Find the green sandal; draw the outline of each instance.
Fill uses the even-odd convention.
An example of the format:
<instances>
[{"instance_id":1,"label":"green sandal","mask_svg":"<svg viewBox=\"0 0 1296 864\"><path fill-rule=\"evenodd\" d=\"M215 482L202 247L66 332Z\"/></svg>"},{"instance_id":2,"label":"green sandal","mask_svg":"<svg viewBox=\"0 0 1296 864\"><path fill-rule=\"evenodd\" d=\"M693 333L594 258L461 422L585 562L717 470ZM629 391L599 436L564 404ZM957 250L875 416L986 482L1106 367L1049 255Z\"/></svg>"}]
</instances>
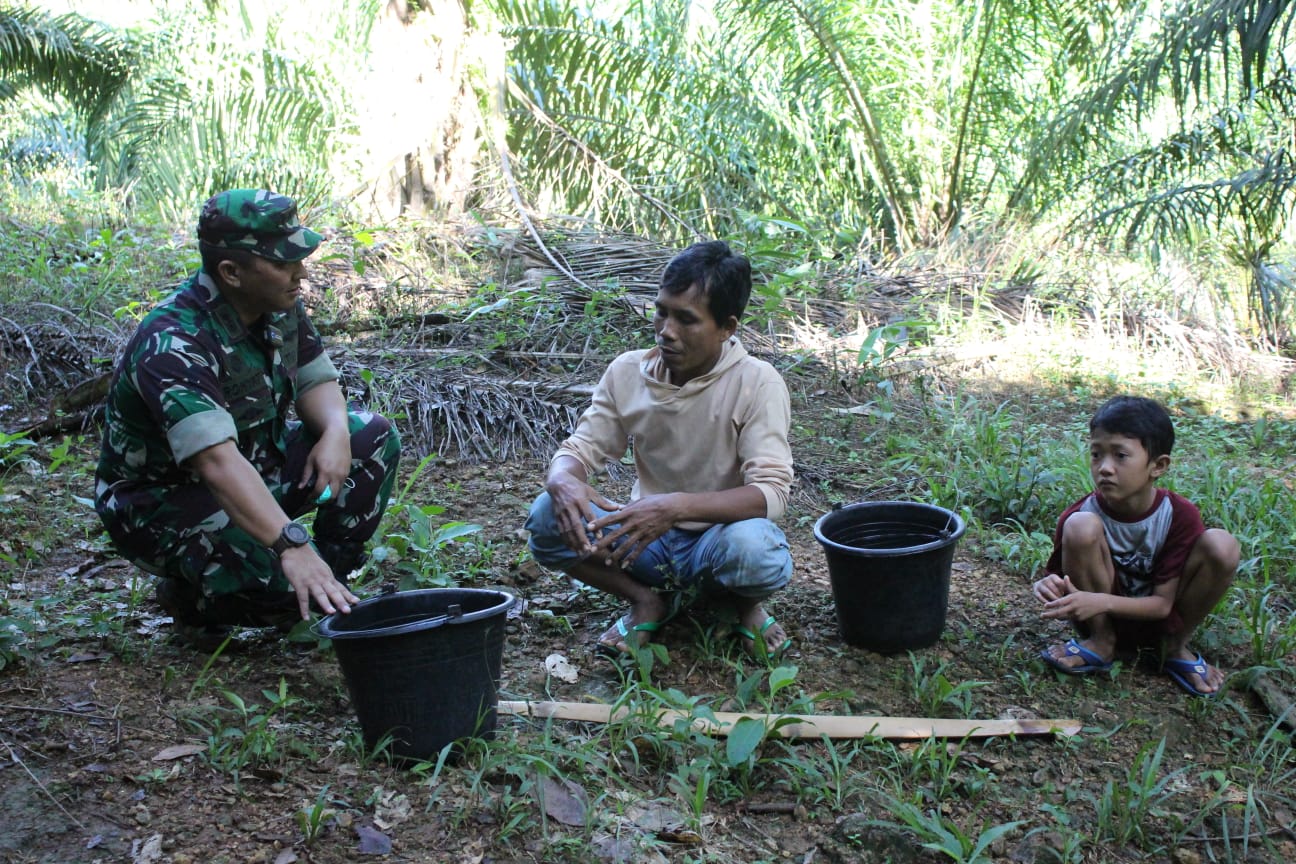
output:
<instances>
[{"instance_id":1,"label":"green sandal","mask_svg":"<svg viewBox=\"0 0 1296 864\"><path fill-rule=\"evenodd\" d=\"M597 644L597 650L614 658L631 654L629 639L632 632L639 633L655 633L661 628L663 621L649 621L627 627L628 614L618 619L615 625L615 629L622 639L621 644L626 647L619 647L618 644L605 642L600 639Z\"/></svg>"},{"instance_id":2,"label":"green sandal","mask_svg":"<svg viewBox=\"0 0 1296 864\"><path fill-rule=\"evenodd\" d=\"M749 641L743 646L754 658L770 660L776 659L792 646L793 640L789 637L782 644L772 647L767 645L764 636L767 630L776 623L775 616L769 615L756 632L740 624L735 624L732 628L733 633Z\"/></svg>"}]
</instances>

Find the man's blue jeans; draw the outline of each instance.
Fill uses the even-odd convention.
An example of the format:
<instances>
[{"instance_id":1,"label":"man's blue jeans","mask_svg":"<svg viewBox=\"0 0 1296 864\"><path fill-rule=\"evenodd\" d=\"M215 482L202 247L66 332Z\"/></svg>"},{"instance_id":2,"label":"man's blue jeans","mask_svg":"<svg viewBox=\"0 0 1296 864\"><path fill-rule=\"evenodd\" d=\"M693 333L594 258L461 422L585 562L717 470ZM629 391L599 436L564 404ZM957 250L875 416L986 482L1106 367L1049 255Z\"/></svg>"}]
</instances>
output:
<instances>
[{"instance_id":1,"label":"man's blue jeans","mask_svg":"<svg viewBox=\"0 0 1296 864\"><path fill-rule=\"evenodd\" d=\"M644 548L627 572L635 581L655 589L673 590L728 591L745 598L762 599L784 587L791 578L792 562L786 537L773 522L763 517L715 525L699 532L675 528ZM529 546L534 559L545 567L565 571L580 562L581 556L565 544L560 535L550 496L545 491L533 502L525 527L530 533ZM597 517L607 512L591 505Z\"/></svg>"}]
</instances>

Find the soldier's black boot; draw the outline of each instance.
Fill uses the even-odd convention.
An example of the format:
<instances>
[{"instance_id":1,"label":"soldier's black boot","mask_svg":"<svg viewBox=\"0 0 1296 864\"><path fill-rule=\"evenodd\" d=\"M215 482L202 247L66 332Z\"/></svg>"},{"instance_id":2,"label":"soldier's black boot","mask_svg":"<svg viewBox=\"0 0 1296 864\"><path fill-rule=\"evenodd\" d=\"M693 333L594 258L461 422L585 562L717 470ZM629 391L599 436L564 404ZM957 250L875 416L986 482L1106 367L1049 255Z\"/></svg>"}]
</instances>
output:
<instances>
[{"instance_id":1,"label":"soldier's black boot","mask_svg":"<svg viewBox=\"0 0 1296 864\"><path fill-rule=\"evenodd\" d=\"M233 631L230 626L213 622L198 609L198 595L195 587L181 579L160 577L155 588L155 598L165 613L173 618L173 630L176 640L189 647L204 651L215 651L229 638Z\"/></svg>"}]
</instances>

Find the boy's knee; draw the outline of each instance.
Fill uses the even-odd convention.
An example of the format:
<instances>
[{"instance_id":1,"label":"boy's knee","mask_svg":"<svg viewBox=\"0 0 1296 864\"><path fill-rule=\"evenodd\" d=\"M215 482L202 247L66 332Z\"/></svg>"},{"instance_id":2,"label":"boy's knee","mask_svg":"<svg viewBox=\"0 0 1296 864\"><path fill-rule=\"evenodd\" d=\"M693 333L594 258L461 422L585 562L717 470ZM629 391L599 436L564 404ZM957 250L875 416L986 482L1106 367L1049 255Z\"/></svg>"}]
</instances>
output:
<instances>
[{"instance_id":1,"label":"boy's knee","mask_svg":"<svg viewBox=\"0 0 1296 864\"><path fill-rule=\"evenodd\" d=\"M1240 545L1236 538L1226 530L1216 528L1205 531L1195 544L1193 554L1201 556L1202 563L1207 571L1219 578L1232 580L1239 564L1241 554Z\"/></svg>"},{"instance_id":2,"label":"boy's knee","mask_svg":"<svg viewBox=\"0 0 1296 864\"><path fill-rule=\"evenodd\" d=\"M1106 544L1106 535L1101 518L1096 514L1085 511L1081 511L1072 514L1063 524L1062 537L1063 544L1075 547L1095 545L1099 543Z\"/></svg>"},{"instance_id":3,"label":"boy's knee","mask_svg":"<svg viewBox=\"0 0 1296 864\"><path fill-rule=\"evenodd\" d=\"M724 526L722 533L721 562L714 569L716 582L725 589L744 597L765 597L785 587L791 579L792 562L787 540L780 529L769 519L750 519Z\"/></svg>"}]
</instances>

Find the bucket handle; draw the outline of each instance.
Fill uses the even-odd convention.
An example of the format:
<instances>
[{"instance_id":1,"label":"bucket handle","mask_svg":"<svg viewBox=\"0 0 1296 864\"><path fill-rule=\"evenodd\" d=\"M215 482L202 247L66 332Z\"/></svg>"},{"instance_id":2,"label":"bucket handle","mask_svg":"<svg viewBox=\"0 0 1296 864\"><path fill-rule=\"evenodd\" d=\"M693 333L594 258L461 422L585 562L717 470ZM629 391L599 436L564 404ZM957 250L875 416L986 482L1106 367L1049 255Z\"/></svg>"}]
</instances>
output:
<instances>
[{"instance_id":1,"label":"bucket handle","mask_svg":"<svg viewBox=\"0 0 1296 864\"><path fill-rule=\"evenodd\" d=\"M422 623L432 626L440 626L447 623L455 621L463 616L461 604L448 604L445 614L431 618L425 619ZM323 619L321 618L311 623L309 629L312 634L319 638L327 638L320 632L318 628Z\"/></svg>"},{"instance_id":2,"label":"bucket handle","mask_svg":"<svg viewBox=\"0 0 1296 864\"><path fill-rule=\"evenodd\" d=\"M445 614L439 616L423 619L417 622L425 626L440 626L447 623L452 622L464 616L460 604L449 604Z\"/></svg>"},{"instance_id":3,"label":"bucket handle","mask_svg":"<svg viewBox=\"0 0 1296 864\"><path fill-rule=\"evenodd\" d=\"M448 608L447 613L443 615L421 620L418 623L428 628L440 626L453 621L463 616L458 605L453 605Z\"/></svg>"}]
</instances>

